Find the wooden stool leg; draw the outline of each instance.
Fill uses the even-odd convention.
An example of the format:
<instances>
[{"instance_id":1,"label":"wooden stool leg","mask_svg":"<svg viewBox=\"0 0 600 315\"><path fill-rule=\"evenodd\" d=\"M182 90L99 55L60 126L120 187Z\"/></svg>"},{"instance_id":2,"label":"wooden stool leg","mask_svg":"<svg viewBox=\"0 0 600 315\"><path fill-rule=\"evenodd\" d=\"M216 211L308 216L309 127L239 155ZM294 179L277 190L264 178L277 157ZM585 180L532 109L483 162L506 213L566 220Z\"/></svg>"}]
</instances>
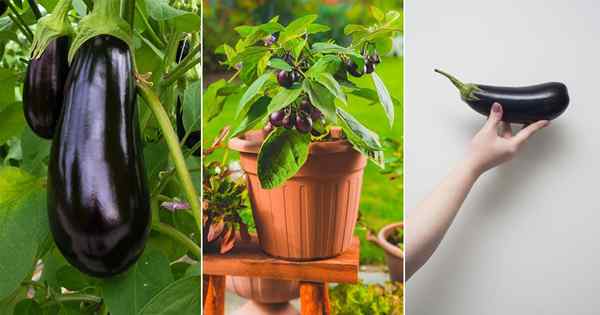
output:
<instances>
[{"instance_id":1,"label":"wooden stool leg","mask_svg":"<svg viewBox=\"0 0 600 315\"><path fill-rule=\"evenodd\" d=\"M322 283L300 282L301 315L326 315L330 314L329 305L328 287L327 284Z\"/></svg>"},{"instance_id":2,"label":"wooden stool leg","mask_svg":"<svg viewBox=\"0 0 600 315\"><path fill-rule=\"evenodd\" d=\"M204 314L209 315L224 315L225 311L225 276L209 276L208 286L207 290L206 299L204 305Z\"/></svg>"}]
</instances>

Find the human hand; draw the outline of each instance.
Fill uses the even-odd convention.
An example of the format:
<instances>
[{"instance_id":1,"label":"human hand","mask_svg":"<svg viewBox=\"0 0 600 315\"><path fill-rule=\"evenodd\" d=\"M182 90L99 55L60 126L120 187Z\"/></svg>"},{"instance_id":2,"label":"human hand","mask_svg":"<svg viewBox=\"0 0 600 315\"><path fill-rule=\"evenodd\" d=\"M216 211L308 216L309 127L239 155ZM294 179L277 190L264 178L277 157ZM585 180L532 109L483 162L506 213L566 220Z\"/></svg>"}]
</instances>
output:
<instances>
[{"instance_id":1,"label":"human hand","mask_svg":"<svg viewBox=\"0 0 600 315\"><path fill-rule=\"evenodd\" d=\"M473 169L478 175L488 170L512 159L519 151L523 144L537 131L549 125L549 121L545 120L536 122L525 127L514 135L509 123L501 121L503 114L502 106L498 103L494 103L488 119L486 123L483 127L474 137L471 142L467 159L467 165Z\"/></svg>"}]
</instances>

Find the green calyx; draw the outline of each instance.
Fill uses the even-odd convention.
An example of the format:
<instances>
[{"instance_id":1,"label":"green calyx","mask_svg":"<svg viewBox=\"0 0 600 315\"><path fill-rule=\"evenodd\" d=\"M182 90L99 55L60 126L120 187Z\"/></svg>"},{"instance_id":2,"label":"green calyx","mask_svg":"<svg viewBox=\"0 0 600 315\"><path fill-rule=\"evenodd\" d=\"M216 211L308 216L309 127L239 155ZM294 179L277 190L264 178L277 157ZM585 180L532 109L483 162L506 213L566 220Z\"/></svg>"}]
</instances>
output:
<instances>
[{"instance_id":1,"label":"green calyx","mask_svg":"<svg viewBox=\"0 0 600 315\"><path fill-rule=\"evenodd\" d=\"M120 17L120 0L95 0L92 12L81 20L79 30L70 48L68 59L71 62L79 48L88 40L100 35L111 35L124 41L129 46L131 51L133 51L133 41L132 30L130 26L125 20Z\"/></svg>"},{"instance_id":2,"label":"green calyx","mask_svg":"<svg viewBox=\"0 0 600 315\"><path fill-rule=\"evenodd\" d=\"M456 87L459 91L461 95L461 98L465 101L476 101L480 99L474 95L474 93L482 90L478 86L474 84L464 83L459 80L455 77L443 71L438 69L434 69L435 72L440 74L444 76L450 80Z\"/></svg>"},{"instance_id":3,"label":"green calyx","mask_svg":"<svg viewBox=\"0 0 600 315\"><path fill-rule=\"evenodd\" d=\"M31 51L31 56L34 60L40 58L43 53L46 49L51 41L62 36L72 36L73 32L73 29L67 17L69 11L71 7L71 0L60 0L56 5L52 13L40 19L33 40Z\"/></svg>"}]
</instances>

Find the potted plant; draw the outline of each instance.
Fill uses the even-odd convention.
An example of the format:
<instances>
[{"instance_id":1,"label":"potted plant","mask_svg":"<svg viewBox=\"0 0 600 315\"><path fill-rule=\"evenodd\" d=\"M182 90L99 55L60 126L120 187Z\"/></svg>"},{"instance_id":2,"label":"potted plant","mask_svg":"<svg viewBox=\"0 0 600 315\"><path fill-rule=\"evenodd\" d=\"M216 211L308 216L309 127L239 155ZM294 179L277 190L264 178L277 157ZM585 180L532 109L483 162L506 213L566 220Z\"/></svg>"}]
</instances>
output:
<instances>
[{"instance_id":1,"label":"potted plant","mask_svg":"<svg viewBox=\"0 0 600 315\"><path fill-rule=\"evenodd\" d=\"M394 11L384 13L373 7L371 11L377 22L371 26L348 25L344 32L353 38L348 48L331 42L313 42L311 35L329 30L327 26L314 23L318 16L312 15L300 17L286 26L279 24L277 16L263 25L238 27L241 38L235 46L223 45L217 50L226 55L225 65L235 69L240 81L219 81L212 85L204 95L210 112L216 115L225 104L236 104L241 122L234 132L228 147L239 152L242 167L248 176L248 189L261 248L270 255L291 260L312 260L336 256L346 250L350 244L357 216L364 168L368 159L383 168L384 162L382 146L377 135L362 124L348 112L348 95L356 95L381 104L391 126L394 121L394 105L400 102L391 97L382 81L373 70L381 61L379 54L390 50L393 35L401 30L401 15ZM348 79L348 75L356 77L371 75L376 89L359 88ZM265 129L250 131L266 123Z\"/></svg>"},{"instance_id":2,"label":"potted plant","mask_svg":"<svg viewBox=\"0 0 600 315\"><path fill-rule=\"evenodd\" d=\"M203 183L204 197L203 201L204 243L203 251L224 254L232 250L238 241L246 241L250 239L248 230L252 223L246 221L242 212L247 209L245 192L247 187L243 178L235 178L235 172L225 162L217 161L207 161L207 157L215 152L219 148L229 132L229 128L225 127L210 147L203 152L204 159L203 170ZM295 281L228 276L226 284L228 290L250 301L241 308L235 312L238 314L297 314L296 310L288 302L299 297L299 283Z\"/></svg>"}]
</instances>

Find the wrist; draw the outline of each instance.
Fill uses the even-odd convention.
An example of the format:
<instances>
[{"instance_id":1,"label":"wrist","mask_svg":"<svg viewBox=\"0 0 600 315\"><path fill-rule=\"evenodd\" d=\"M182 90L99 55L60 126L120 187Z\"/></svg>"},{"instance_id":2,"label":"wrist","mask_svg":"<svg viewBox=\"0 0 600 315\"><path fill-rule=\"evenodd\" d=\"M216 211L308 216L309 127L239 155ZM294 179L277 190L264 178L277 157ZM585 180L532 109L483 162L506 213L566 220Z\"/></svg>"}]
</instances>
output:
<instances>
[{"instance_id":1,"label":"wrist","mask_svg":"<svg viewBox=\"0 0 600 315\"><path fill-rule=\"evenodd\" d=\"M460 163L459 167L464 174L469 177L474 181L478 178L485 172L485 168L479 163L474 159L473 159L469 157L465 159Z\"/></svg>"}]
</instances>

